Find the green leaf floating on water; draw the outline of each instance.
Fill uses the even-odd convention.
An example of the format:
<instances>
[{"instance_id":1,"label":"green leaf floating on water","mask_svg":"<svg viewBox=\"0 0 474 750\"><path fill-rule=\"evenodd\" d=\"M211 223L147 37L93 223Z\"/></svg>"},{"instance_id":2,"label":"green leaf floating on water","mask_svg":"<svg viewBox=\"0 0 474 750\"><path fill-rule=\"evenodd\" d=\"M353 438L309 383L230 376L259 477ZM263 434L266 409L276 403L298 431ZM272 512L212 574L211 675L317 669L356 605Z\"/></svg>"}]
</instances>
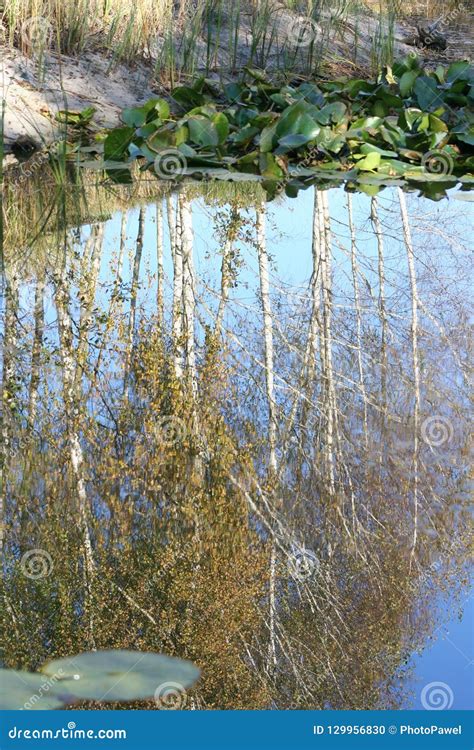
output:
<instances>
[{"instance_id":1,"label":"green leaf floating on water","mask_svg":"<svg viewBox=\"0 0 474 750\"><path fill-rule=\"evenodd\" d=\"M218 134L219 144L224 143L229 133L229 123L226 116L222 113L218 113L213 117L212 122Z\"/></svg>"},{"instance_id":2,"label":"green leaf floating on water","mask_svg":"<svg viewBox=\"0 0 474 750\"><path fill-rule=\"evenodd\" d=\"M372 152L368 154L364 158L357 163L358 168L364 171L372 171L376 169L380 165L381 161L381 154L376 152Z\"/></svg>"},{"instance_id":3,"label":"green leaf floating on water","mask_svg":"<svg viewBox=\"0 0 474 750\"><path fill-rule=\"evenodd\" d=\"M415 70L407 70L401 77L399 82L399 86L400 92L403 97L407 97L412 92L414 84L419 74L419 72Z\"/></svg>"},{"instance_id":4,"label":"green leaf floating on water","mask_svg":"<svg viewBox=\"0 0 474 750\"><path fill-rule=\"evenodd\" d=\"M102 650L54 660L44 665L41 670L46 675L53 676L61 670L69 691L79 698L108 702L113 701L129 701L153 698L159 689L166 683L172 683L175 690L184 690L192 686L199 677L200 671L195 665L188 661L155 653L124 650Z\"/></svg>"},{"instance_id":5,"label":"green leaf floating on water","mask_svg":"<svg viewBox=\"0 0 474 750\"><path fill-rule=\"evenodd\" d=\"M474 71L472 66L466 59L452 63L449 67L446 74L446 79L448 83L452 83L458 80L466 80L474 83Z\"/></svg>"},{"instance_id":6,"label":"green leaf floating on water","mask_svg":"<svg viewBox=\"0 0 474 750\"><path fill-rule=\"evenodd\" d=\"M311 138L305 135L301 134L290 134L279 139L279 145L275 152L279 154L284 153L293 149L296 149L304 145L309 142Z\"/></svg>"},{"instance_id":7,"label":"green leaf floating on water","mask_svg":"<svg viewBox=\"0 0 474 750\"><path fill-rule=\"evenodd\" d=\"M127 151L128 147L131 142L135 132L133 127L126 126L113 129L107 136L104 142L104 156L105 160L111 160L120 159Z\"/></svg>"},{"instance_id":8,"label":"green leaf floating on water","mask_svg":"<svg viewBox=\"0 0 474 750\"><path fill-rule=\"evenodd\" d=\"M332 102L334 103L328 104L317 113L316 118L319 123L326 125L332 122L338 124L342 122L346 114L346 106L341 102Z\"/></svg>"},{"instance_id":9,"label":"green leaf floating on water","mask_svg":"<svg viewBox=\"0 0 474 750\"><path fill-rule=\"evenodd\" d=\"M442 95L434 78L426 76L421 76L416 79L414 90L418 103L422 110L431 110L435 105L438 106L442 103Z\"/></svg>"},{"instance_id":10,"label":"green leaf floating on water","mask_svg":"<svg viewBox=\"0 0 474 750\"><path fill-rule=\"evenodd\" d=\"M189 132L190 140L197 145L202 146L217 146L220 140L218 131L214 123L204 116L191 117L187 122Z\"/></svg>"},{"instance_id":11,"label":"green leaf floating on water","mask_svg":"<svg viewBox=\"0 0 474 750\"><path fill-rule=\"evenodd\" d=\"M205 103L205 98L203 94L190 87L184 86L175 88L172 92L173 99L184 107L193 106L199 106Z\"/></svg>"},{"instance_id":12,"label":"green leaf floating on water","mask_svg":"<svg viewBox=\"0 0 474 750\"><path fill-rule=\"evenodd\" d=\"M68 691L58 687L60 681L49 679L44 675L34 673L4 669L0 669L0 710L48 710L60 708L64 705L65 701L61 699L60 695Z\"/></svg>"}]
</instances>

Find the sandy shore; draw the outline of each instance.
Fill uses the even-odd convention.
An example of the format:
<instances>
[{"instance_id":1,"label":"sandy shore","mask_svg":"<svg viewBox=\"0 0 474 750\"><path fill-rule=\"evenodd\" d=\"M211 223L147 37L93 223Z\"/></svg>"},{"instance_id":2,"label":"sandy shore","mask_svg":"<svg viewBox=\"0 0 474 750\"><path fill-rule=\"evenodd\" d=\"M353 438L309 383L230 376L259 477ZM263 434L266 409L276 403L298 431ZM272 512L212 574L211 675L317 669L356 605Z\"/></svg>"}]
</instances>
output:
<instances>
[{"instance_id":1,"label":"sandy shore","mask_svg":"<svg viewBox=\"0 0 474 750\"><path fill-rule=\"evenodd\" d=\"M109 71L109 62L98 54L89 53L77 58L59 57L49 54L42 64L25 57L19 51L0 47L0 96L6 102L5 123L5 151L9 152L13 143L21 137L31 138L38 146L52 141L58 133L58 126L53 117L60 109L81 110L91 105L97 109L94 119L99 126L110 127L118 124L120 109L145 101L157 93L150 88L150 70L144 66L136 66L133 70L121 64Z\"/></svg>"}]
</instances>

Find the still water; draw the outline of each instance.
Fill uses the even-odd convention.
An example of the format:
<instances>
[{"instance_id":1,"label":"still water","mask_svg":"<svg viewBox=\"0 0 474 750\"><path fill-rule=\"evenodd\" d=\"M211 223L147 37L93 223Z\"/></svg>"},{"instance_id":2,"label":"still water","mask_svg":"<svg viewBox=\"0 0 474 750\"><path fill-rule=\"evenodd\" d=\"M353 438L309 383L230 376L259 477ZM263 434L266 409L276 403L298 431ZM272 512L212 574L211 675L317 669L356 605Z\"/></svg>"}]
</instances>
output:
<instances>
[{"instance_id":1,"label":"still water","mask_svg":"<svg viewBox=\"0 0 474 750\"><path fill-rule=\"evenodd\" d=\"M186 698L186 708L472 708L472 600L469 587L469 299L474 206L454 196L436 203L392 187L376 196L311 188L292 200L281 198L266 204L258 185L182 185L179 192L151 180L130 188L86 184L61 190L42 183L5 193L2 341L2 465L4 472L4 664L14 668L34 669L48 657L107 647L161 651L193 660L202 668L202 679Z\"/></svg>"}]
</instances>

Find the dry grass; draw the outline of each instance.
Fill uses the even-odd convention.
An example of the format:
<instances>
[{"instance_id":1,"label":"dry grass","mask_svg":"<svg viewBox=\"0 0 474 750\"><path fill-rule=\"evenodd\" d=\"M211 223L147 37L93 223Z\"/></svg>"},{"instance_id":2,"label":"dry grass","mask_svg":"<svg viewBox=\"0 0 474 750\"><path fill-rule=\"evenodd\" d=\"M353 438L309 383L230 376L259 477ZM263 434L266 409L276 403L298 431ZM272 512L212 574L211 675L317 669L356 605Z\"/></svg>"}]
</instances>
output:
<instances>
[{"instance_id":1,"label":"dry grass","mask_svg":"<svg viewBox=\"0 0 474 750\"><path fill-rule=\"evenodd\" d=\"M414 0L407 2L392 0L266 0L137 0L4 0L0 18L7 44L21 48L27 55L41 57L51 49L66 55L77 55L86 50L104 51L111 61L133 62L139 59L149 60L154 66L158 80L173 84L181 74L192 75L198 71L228 73L240 69L246 64L280 70L298 70L304 73L316 73L326 59L359 63L363 56L376 67L390 61L397 22L421 17L430 18L448 15L454 9L459 17L459 3L455 0ZM320 31L314 42L295 51L287 39L293 11L300 17L310 18ZM463 7L472 10L473 0L464 0Z\"/></svg>"},{"instance_id":2,"label":"dry grass","mask_svg":"<svg viewBox=\"0 0 474 750\"><path fill-rule=\"evenodd\" d=\"M78 53L86 47L105 48L131 59L145 50L153 39L164 27L171 14L173 4L172 0L74 0L7 0L4 4L3 21L8 42L20 47L27 53L35 43L51 46L65 54ZM36 23L31 19L45 19Z\"/></svg>"},{"instance_id":3,"label":"dry grass","mask_svg":"<svg viewBox=\"0 0 474 750\"><path fill-rule=\"evenodd\" d=\"M360 16L359 30L368 14L362 0L270 0L122 0L4 0L2 14L0 2L0 18L7 44L21 48L26 54L40 56L50 49L69 55L79 54L87 49L104 50L115 60L132 62L138 58L150 59L161 69L172 68L190 73L203 66L208 70L221 61L228 70L242 65L241 47L247 45L249 52L247 63L264 66L272 56L272 67L291 68L293 64L291 45L287 44L288 11L294 11L301 17L309 18L320 27L321 33L315 43L304 47L301 56L312 70L329 39L343 32L345 19Z\"/></svg>"}]
</instances>

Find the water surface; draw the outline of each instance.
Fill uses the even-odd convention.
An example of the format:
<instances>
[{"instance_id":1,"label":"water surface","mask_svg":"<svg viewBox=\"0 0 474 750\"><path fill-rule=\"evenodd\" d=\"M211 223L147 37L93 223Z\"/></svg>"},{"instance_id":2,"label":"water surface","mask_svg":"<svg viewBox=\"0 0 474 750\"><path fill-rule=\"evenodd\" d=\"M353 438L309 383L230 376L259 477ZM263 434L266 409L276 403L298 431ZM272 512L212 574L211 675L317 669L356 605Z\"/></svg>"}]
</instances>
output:
<instances>
[{"instance_id":1,"label":"water surface","mask_svg":"<svg viewBox=\"0 0 474 750\"><path fill-rule=\"evenodd\" d=\"M162 651L191 659L202 667L202 679L184 700L187 708L420 708L425 686L442 681L447 707L472 708L472 602L467 581L469 544L468 432L469 282L473 204L452 198L435 203L392 187L376 197L315 188L267 203L258 185L182 185L177 193L168 185L145 181L131 188L85 185L59 189L40 183L6 193L4 209L3 344L4 593L7 615L2 628L5 665L33 669L50 656L107 647Z\"/></svg>"}]
</instances>

